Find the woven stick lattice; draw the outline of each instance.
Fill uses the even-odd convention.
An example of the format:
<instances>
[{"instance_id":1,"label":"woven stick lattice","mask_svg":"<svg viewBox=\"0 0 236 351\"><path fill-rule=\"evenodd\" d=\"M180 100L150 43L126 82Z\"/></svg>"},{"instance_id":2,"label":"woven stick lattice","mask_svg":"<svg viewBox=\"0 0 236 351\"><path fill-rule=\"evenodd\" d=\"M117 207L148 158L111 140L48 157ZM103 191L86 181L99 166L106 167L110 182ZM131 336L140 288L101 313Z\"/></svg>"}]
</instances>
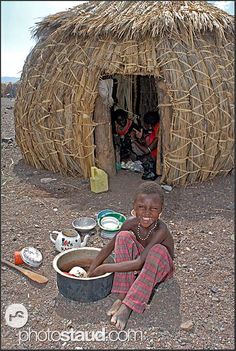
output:
<instances>
[{"instance_id":1,"label":"woven stick lattice","mask_svg":"<svg viewBox=\"0 0 236 351\"><path fill-rule=\"evenodd\" d=\"M234 60L233 35L230 19L225 18L225 28L216 13L215 17L218 23L211 32L198 32L198 25L176 26L173 21L171 31L166 31L161 27L153 26L151 33L142 23L142 15L128 32L127 22L123 24L127 31L111 39L109 35L105 36L101 29L106 22L104 18L97 30L102 32L101 37L85 37L94 32L92 27L86 27L91 21L90 7L97 6L100 12L121 11L126 3L125 15L135 16L139 10L134 3L130 5L126 2L106 9L102 3L97 5L92 2L83 6L85 12L77 13L82 22L77 22L76 11L65 13L63 18L58 15L50 17L37 28L39 37L44 34L28 56L24 66L15 107L15 119L16 139L27 162L37 168L44 168L57 172L78 176L89 177L91 166L95 164L95 154L94 131L96 124L93 120L95 101L98 94L98 83L101 76L106 74L133 79L138 75L155 77L156 81L162 81L166 88L161 92L158 84L152 85L150 89L157 89L158 105L161 112L162 172L161 181L170 184L184 184L209 179L218 174L227 174L234 166L233 148L234 144ZM135 91L126 90L126 109L134 113ZM143 2L141 8L147 12L150 5L156 14L155 2ZM107 24L107 33L114 31L115 23ZM99 13L95 22L99 23L103 12ZM51 20L54 24L54 29L49 31ZM75 35L80 28L82 36ZM130 83L124 88L129 89Z\"/></svg>"}]
</instances>

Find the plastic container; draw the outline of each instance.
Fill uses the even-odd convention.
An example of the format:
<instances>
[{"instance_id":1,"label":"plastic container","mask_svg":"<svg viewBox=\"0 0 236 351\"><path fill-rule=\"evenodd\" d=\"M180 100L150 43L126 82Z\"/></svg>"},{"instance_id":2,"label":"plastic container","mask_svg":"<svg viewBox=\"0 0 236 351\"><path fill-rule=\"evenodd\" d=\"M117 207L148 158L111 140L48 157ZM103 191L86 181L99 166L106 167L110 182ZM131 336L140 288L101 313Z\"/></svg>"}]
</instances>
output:
<instances>
[{"instance_id":1,"label":"plastic container","mask_svg":"<svg viewBox=\"0 0 236 351\"><path fill-rule=\"evenodd\" d=\"M111 239L119 232L117 231L111 232L111 231L102 230L100 234L101 237L105 239Z\"/></svg>"},{"instance_id":2,"label":"plastic container","mask_svg":"<svg viewBox=\"0 0 236 351\"><path fill-rule=\"evenodd\" d=\"M102 210L96 214L96 216L97 220L98 220L105 215L111 213L112 213L116 212L110 209L105 209L103 210Z\"/></svg>"},{"instance_id":3,"label":"plastic container","mask_svg":"<svg viewBox=\"0 0 236 351\"><path fill-rule=\"evenodd\" d=\"M24 262L21 256L21 252L19 251L15 251L14 254L14 262L16 265L20 265L24 263Z\"/></svg>"},{"instance_id":4,"label":"plastic container","mask_svg":"<svg viewBox=\"0 0 236 351\"><path fill-rule=\"evenodd\" d=\"M91 172L90 183L91 191L97 193L104 192L108 191L108 176L106 172L96 167L91 167Z\"/></svg>"},{"instance_id":5,"label":"plastic container","mask_svg":"<svg viewBox=\"0 0 236 351\"><path fill-rule=\"evenodd\" d=\"M15 251L14 254L14 263L17 265L26 264L32 267L39 267L39 266L42 262L43 257L42 256L41 252L37 249L33 247L26 247L19 251Z\"/></svg>"},{"instance_id":6,"label":"plastic container","mask_svg":"<svg viewBox=\"0 0 236 351\"><path fill-rule=\"evenodd\" d=\"M102 229L109 231L113 231L115 230L117 231L120 227L120 223L118 219L110 216L111 217L107 216L103 218L102 217L100 224Z\"/></svg>"},{"instance_id":7,"label":"plastic container","mask_svg":"<svg viewBox=\"0 0 236 351\"><path fill-rule=\"evenodd\" d=\"M97 222L98 220L98 226L102 229L100 235L100 236L105 239L112 239L118 232L120 228L126 219L126 217L122 214L114 211L108 212L103 211L105 212L98 217ZM115 219L119 221L119 227L115 229L111 230L107 230L107 228L103 227L102 222L107 218L111 218Z\"/></svg>"}]
</instances>

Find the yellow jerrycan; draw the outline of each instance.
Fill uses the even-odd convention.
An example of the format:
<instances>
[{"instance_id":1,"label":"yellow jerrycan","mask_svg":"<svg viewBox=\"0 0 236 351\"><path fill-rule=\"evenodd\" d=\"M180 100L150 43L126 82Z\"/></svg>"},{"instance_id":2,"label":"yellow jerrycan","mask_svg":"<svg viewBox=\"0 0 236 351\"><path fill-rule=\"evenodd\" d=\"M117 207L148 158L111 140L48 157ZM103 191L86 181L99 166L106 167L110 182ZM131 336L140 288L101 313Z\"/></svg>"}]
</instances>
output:
<instances>
[{"instance_id":1,"label":"yellow jerrycan","mask_svg":"<svg viewBox=\"0 0 236 351\"><path fill-rule=\"evenodd\" d=\"M108 191L108 176L106 172L101 169L98 168L94 166L92 167L91 168L91 172L90 183L91 191L97 193L104 192Z\"/></svg>"}]
</instances>

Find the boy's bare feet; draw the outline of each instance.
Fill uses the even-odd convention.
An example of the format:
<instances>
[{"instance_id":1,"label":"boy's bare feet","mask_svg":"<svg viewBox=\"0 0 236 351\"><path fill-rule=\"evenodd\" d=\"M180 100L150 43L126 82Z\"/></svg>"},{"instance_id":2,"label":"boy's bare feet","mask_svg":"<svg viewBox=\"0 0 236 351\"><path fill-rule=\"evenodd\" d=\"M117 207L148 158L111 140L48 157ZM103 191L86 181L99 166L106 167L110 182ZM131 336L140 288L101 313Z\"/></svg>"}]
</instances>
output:
<instances>
[{"instance_id":1,"label":"boy's bare feet","mask_svg":"<svg viewBox=\"0 0 236 351\"><path fill-rule=\"evenodd\" d=\"M132 311L131 309L124 304L121 303L121 305L116 313L112 316L111 321L111 323L115 325L119 330L123 330L124 329L126 325L130 315Z\"/></svg>"},{"instance_id":2,"label":"boy's bare feet","mask_svg":"<svg viewBox=\"0 0 236 351\"><path fill-rule=\"evenodd\" d=\"M125 298L126 294L127 293L120 293L118 294L117 295L117 300L115 300L115 301L111 307L107 312L108 317L109 316L113 316L112 315L117 312L122 303L122 300Z\"/></svg>"},{"instance_id":3,"label":"boy's bare feet","mask_svg":"<svg viewBox=\"0 0 236 351\"><path fill-rule=\"evenodd\" d=\"M120 307L122 303L123 302L119 299L117 299L113 304L109 310L107 311L107 315L110 316L111 316L117 312Z\"/></svg>"}]
</instances>

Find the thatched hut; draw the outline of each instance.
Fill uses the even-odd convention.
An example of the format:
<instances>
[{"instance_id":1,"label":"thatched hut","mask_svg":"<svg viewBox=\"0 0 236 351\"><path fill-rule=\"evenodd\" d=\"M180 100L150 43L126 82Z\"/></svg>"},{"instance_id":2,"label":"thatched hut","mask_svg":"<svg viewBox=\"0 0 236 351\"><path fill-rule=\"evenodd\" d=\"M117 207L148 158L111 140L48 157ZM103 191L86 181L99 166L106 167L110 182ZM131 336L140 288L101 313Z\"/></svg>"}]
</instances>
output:
<instances>
[{"instance_id":1,"label":"thatched hut","mask_svg":"<svg viewBox=\"0 0 236 351\"><path fill-rule=\"evenodd\" d=\"M138 108L140 114L150 109L158 109L161 116L161 130L159 134L157 169L162 174L161 181L170 184L187 184L212 178L217 175L225 175L233 169L233 165L234 63L234 17L204 1L88 1L67 11L48 16L38 23L32 34L39 40L26 59L21 78L21 83L15 106L15 122L17 142L26 161L37 168L43 168L64 174L90 176L91 165L97 165L113 175L115 171L115 161L109 107L102 99L98 92L98 87L102 77L107 75L118 82L118 99L120 106L135 114Z\"/></svg>"}]
</instances>

